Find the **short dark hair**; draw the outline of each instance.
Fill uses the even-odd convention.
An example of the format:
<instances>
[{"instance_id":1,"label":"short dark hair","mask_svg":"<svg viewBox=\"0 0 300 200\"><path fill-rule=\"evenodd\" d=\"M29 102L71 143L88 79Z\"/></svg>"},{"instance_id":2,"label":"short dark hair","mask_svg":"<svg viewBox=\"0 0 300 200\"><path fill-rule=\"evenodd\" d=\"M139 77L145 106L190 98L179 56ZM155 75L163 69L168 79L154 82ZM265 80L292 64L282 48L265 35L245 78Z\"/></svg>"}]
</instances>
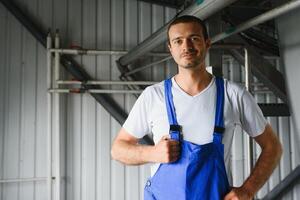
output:
<instances>
[{"instance_id":1,"label":"short dark hair","mask_svg":"<svg viewBox=\"0 0 300 200\"><path fill-rule=\"evenodd\" d=\"M199 24L202 28L202 32L205 40L209 39L208 38L208 34L207 29L205 25L204 21L194 16L190 15L185 15L178 17L173 20L169 25L167 31L168 44L169 42L170 44L169 37L169 31L172 26L180 23L187 23L194 22Z\"/></svg>"}]
</instances>

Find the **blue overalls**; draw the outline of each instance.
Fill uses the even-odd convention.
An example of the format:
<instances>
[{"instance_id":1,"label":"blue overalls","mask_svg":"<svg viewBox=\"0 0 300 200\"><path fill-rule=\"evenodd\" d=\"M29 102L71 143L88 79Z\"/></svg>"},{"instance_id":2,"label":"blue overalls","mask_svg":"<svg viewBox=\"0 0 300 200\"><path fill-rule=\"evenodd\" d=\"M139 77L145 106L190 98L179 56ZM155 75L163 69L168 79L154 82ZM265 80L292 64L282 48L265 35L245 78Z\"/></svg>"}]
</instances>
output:
<instances>
[{"instance_id":1,"label":"blue overalls","mask_svg":"<svg viewBox=\"0 0 300 200\"><path fill-rule=\"evenodd\" d=\"M181 157L175 162L171 163L161 164L154 176L147 181L144 192L144 200L216 200L223 199L230 189L225 168L224 159L224 148L222 142L222 135L224 131L223 111L224 103L224 83L222 78L216 78L217 92L217 96L215 120L215 124L213 136L213 142L202 145L199 145L183 140L180 133L181 127L177 122L171 89L172 84L171 79L165 80L165 98L170 128L170 138L181 142Z\"/></svg>"}]
</instances>

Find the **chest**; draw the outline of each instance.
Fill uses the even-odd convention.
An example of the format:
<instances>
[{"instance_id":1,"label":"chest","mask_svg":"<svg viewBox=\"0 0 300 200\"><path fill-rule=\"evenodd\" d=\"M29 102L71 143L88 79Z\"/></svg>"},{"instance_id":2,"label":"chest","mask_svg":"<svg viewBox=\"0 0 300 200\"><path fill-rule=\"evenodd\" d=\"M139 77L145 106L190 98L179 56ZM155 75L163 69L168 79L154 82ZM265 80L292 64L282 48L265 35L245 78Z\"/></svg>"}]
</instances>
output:
<instances>
[{"instance_id":1,"label":"chest","mask_svg":"<svg viewBox=\"0 0 300 200\"><path fill-rule=\"evenodd\" d=\"M192 97L182 93L176 90L176 88L172 90L174 106L178 123L182 126L182 130L183 138L188 141L198 144L204 144L212 141L215 117L216 103L216 90L213 86L212 88L204 93L197 96ZM161 137L168 134L169 129L169 125L165 102L163 94L162 94L161 98L155 99L155 101L152 105L150 111L151 130L153 134L154 138L154 142L159 141ZM231 107L225 99L224 112L225 127L233 126L234 122L233 120Z\"/></svg>"}]
</instances>

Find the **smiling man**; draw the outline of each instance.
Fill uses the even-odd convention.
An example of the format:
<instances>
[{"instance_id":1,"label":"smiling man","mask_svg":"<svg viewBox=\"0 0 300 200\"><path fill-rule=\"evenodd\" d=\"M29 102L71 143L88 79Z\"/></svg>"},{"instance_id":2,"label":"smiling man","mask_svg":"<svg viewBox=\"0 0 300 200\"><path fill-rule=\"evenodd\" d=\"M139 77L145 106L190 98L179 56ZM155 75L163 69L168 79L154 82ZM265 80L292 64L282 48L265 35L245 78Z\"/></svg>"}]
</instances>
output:
<instances>
[{"instance_id":1,"label":"smiling man","mask_svg":"<svg viewBox=\"0 0 300 200\"><path fill-rule=\"evenodd\" d=\"M210 46L210 41L203 21L193 16L183 16L175 19L169 26L168 31L169 50L178 66L178 73L173 77L145 89L136 102L123 126L114 141L111 152L113 158L125 164L132 165L139 165L147 163L153 163L151 167L151 175L146 184L144 194L145 200L203 200L219 199L232 200L251 199L267 180L278 163L282 152L281 144L272 129L263 116L261 111L250 94L243 87L219 77L215 77L206 71L205 57ZM242 127L248 135L252 137L262 149L260 156L250 175L240 187L233 187L229 167L230 150L234 131L237 125ZM152 131L155 145L151 146L139 145L137 140Z\"/></svg>"}]
</instances>

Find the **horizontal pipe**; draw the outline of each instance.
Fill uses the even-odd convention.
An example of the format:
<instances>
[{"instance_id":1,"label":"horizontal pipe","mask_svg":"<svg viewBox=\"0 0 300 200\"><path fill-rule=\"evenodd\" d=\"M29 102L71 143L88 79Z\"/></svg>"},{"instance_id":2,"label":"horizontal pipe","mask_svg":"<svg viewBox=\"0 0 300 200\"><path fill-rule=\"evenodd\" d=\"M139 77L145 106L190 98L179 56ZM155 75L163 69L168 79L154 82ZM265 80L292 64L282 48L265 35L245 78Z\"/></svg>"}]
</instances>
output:
<instances>
[{"instance_id":1,"label":"horizontal pipe","mask_svg":"<svg viewBox=\"0 0 300 200\"><path fill-rule=\"evenodd\" d=\"M81 85L81 84L90 85L152 85L157 83L159 82L149 81L89 81L85 82L79 81L69 81L59 80L58 79L57 84L64 85L76 84Z\"/></svg>"},{"instance_id":2,"label":"horizontal pipe","mask_svg":"<svg viewBox=\"0 0 300 200\"><path fill-rule=\"evenodd\" d=\"M77 55L124 55L129 51L124 51L118 50L120 51L106 50L99 50L81 49L57 49L53 48L49 50L51 51L49 52L54 53L70 54ZM168 53L170 52L151 52L146 54L148 56L155 56L164 57L170 54Z\"/></svg>"},{"instance_id":3,"label":"horizontal pipe","mask_svg":"<svg viewBox=\"0 0 300 200\"><path fill-rule=\"evenodd\" d=\"M168 60L172 58L172 56L167 56L169 57L164 58L149 64L142 67L137 68L128 72L123 74L123 76L128 76L130 75L146 69L153 66Z\"/></svg>"},{"instance_id":4,"label":"horizontal pipe","mask_svg":"<svg viewBox=\"0 0 300 200\"><path fill-rule=\"evenodd\" d=\"M81 49L61 49L53 48L49 50L52 53L70 54L73 55L124 55L128 53L128 51L120 50L101 50ZM241 44L217 44L210 47L213 49L239 49L243 47ZM165 57L170 55L170 53L168 52L151 52L144 54L147 56Z\"/></svg>"},{"instance_id":5,"label":"horizontal pipe","mask_svg":"<svg viewBox=\"0 0 300 200\"><path fill-rule=\"evenodd\" d=\"M118 90L106 89L108 90L102 89L49 89L48 92L53 93L87 93L104 94L135 94L142 93L143 90Z\"/></svg>"},{"instance_id":6,"label":"horizontal pipe","mask_svg":"<svg viewBox=\"0 0 300 200\"><path fill-rule=\"evenodd\" d=\"M0 180L0 183L9 183L24 182L28 182L43 181L47 181L47 177L41 177L37 178L27 178L11 179L4 179Z\"/></svg>"}]
</instances>

